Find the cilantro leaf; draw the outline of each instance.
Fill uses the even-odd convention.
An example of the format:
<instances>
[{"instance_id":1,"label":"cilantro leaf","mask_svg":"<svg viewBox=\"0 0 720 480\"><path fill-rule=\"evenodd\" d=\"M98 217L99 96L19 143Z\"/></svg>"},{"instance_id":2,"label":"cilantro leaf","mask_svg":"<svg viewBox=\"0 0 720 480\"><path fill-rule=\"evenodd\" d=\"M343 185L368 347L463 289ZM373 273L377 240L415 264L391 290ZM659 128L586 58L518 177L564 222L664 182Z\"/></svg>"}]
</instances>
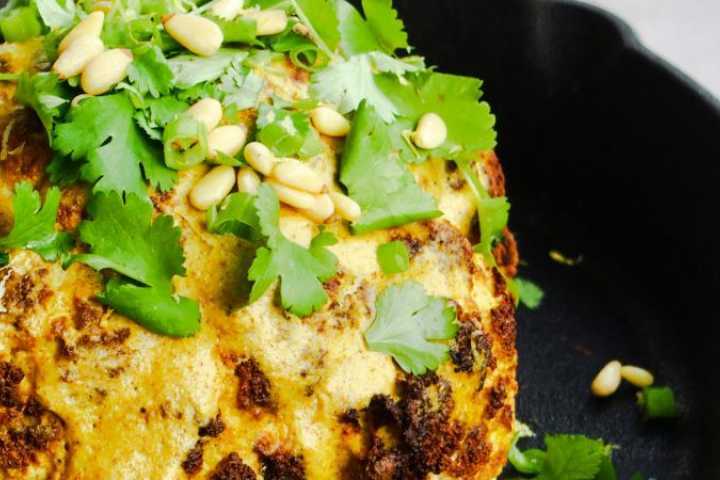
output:
<instances>
[{"instance_id":1,"label":"cilantro leaf","mask_svg":"<svg viewBox=\"0 0 720 480\"><path fill-rule=\"evenodd\" d=\"M220 78L218 90L224 94L223 103L226 106L232 106L238 110L243 110L257 107L259 102L260 95L265 86L265 82L263 78L258 75L247 67L239 65L239 62L234 61Z\"/></svg>"},{"instance_id":2,"label":"cilantro leaf","mask_svg":"<svg viewBox=\"0 0 720 480\"><path fill-rule=\"evenodd\" d=\"M141 170L141 165L147 179L153 184L164 190L171 188L175 180L175 173L163 164L160 150L146 139L134 120L135 109L129 97L123 93L110 95L88 98L70 111L67 122L57 125L55 133L55 147L61 154L70 156L75 160L85 159L87 163L81 168L81 174L84 180L95 184L94 191L104 192L133 193L146 198L147 193Z\"/></svg>"},{"instance_id":3,"label":"cilantro leaf","mask_svg":"<svg viewBox=\"0 0 720 480\"><path fill-rule=\"evenodd\" d=\"M66 0L62 6L57 0L33 0L36 6L39 14L45 24L52 29L69 27L73 25L76 13L76 7L73 0Z\"/></svg>"},{"instance_id":4,"label":"cilantro leaf","mask_svg":"<svg viewBox=\"0 0 720 480\"><path fill-rule=\"evenodd\" d=\"M315 129L311 127L308 114L304 112L290 112L283 109L270 107L266 105L261 105L259 111L257 125L259 129L257 133L257 139L271 149L275 155L282 157L297 156L302 159L308 158L323 152L323 145Z\"/></svg>"},{"instance_id":5,"label":"cilantro leaf","mask_svg":"<svg viewBox=\"0 0 720 480\"><path fill-rule=\"evenodd\" d=\"M221 77L228 67L234 62L241 62L247 57L248 53L241 50L221 49L214 55L210 57L201 57L190 54L182 54L174 57L168 60L169 65L174 74L176 86L181 89L185 89L204 82L210 82L216 80Z\"/></svg>"},{"instance_id":6,"label":"cilantro leaf","mask_svg":"<svg viewBox=\"0 0 720 480\"><path fill-rule=\"evenodd\" d=\"M546 447L546 451L535 449L520 451L514 444L509 457L509 461L518 472L537 476L531 477L537 480L610 480L614 478L614 469L611 458L611 447L605 444L600 440L596 440L580 435L546 435L544 439Z\"/></svg>"},{"instance_id":7,"label":"cilantro leaf","mask_svg":"<svg viewBox=\"0 0 720 480\"><path fill-rule=\"evenodd\" d=\"M381 50L382 47L376 38L373 32L359 12L353 5L344 0L337 0L337 14L341 36L341 47L344 53L349 56Z\"/></svg>"},{"instance_id":8,"label":"cilantro leaf","mask_svg":"<svg viewBox=\"0 0 720 480\"><path fill-rule=\"evenodd\" d=\"M222 202L220 206L214 205L207 211L207 228L209 232L217 234L225 234L232 233L244 239L257 244L262 238L259 221L255 204L255 196L245 193L237 192L231 194Z\"/></svg>"},{"instance_id":9,"label":"cilantro leaf","mask_svg":"<svg viewBox=\"0 0 720 480\"><path fill-rule=\"evenodd\" d=\"M409 253L406 244L401 241L397 240L380 245L377 249L377 260L384 274L401 273L407 271L409 267Z\"/></svg>"},{"instance_id":10,"label":"cilantro leaf","mask_svg":"<svg viewBox=\"0 0 720 480\"><path fill-rule=\"evenodd\" d=\"M340 42L340 32L338 26L338 20L336 14L335 1L331 0L289 0L296 14L300 19L310 30L311 37L315 40L320 48L332 59L333 54Z\"/></svg>"},{"instance_id":11,"label":"cilantro leaf","mask_svg":"<svg viewBox=\"0 0 720 480\"><path fill-rule=\"evenodd\" d=\"M232 20L223 19L213 15L209 15L208 18L219 26L223 34L223 43L232 43L257 44L257 24L255 20L240 16Z\"/></svg>"},{"instance_id":12,"label":"cilantro leaf","mask_svg":"<svg viewBox=\"0 0 720 480\"><path fill-rule=\"evenodd\" d=\"M184 297L176 298L152 287L142 287L112 278L99 297L101 301L127 317L133 319L149 330L159 334L174 337L186 337L191 336L199 330L201 314L197 302Z\"/></svg>"},{"instance_id":13,"label":"cilantro leaf","mask_svg":"<svg viewBox=\"0 0 720 480\"><path fill-rule=\"evenodd\" d=\"M143 285L138 286L125 280L111 281L100 298L109 305L146 327L159 333L176 336L190 335L199 329L199 310L195 301L181 297L176 300L173 295L172 277L185 274L184 256L180 242L181 230L173 224L172 217L162 215L153 220L153 206L136 195L128 194L125 203L117 192L97 194L87 208L91 219L83 222L79 228L80 239L91 246L89 253L77 255L75 259L97 270L111 269Z\"/></svg>"},{"instance_id":14,"label":"cilantro leaf","mask_svg":"<svg viewBox=\"0 0 720 480\"><path fill-rule=\"evenodd\" d=\"M518 297L520 302L528 308L533 310L539 307L544 296L543 290L536 284L529 280L518 277L513 280L515 283L518 290Z\"/></svg>"},{"instance_id":15,"label":"cilantro leaf","mask_svg":"<svg viewBox=\"0 0 720 480\"><path fill-rule=\"evenodd\" d=\"M349 195L362 207L363 216L353 224L353 230L358 233L397 226L425 219L434 218L442 214L437 208L435 200L418 186L413 175L394 152L388 128L370 105L364 102L356 113L352 130L347 139L341 162L340 180L347 187Z\"/></svg>"},{"instance_id":16,"label":"cilantro leaf","mask_svg":"<svg viewBox=\"0 0 720 480\"><path fill-rule=\"evenodd\" d=\"M174 82L173 73L169 66L167 61L161 50L156 46L150 46L146 45L135 49L133 53L134 59L128 69L128 78L134 87L143 95L149 94L153 97L158 97L169 94Z\"/></svg>"},{"instance_id":17,"label":"cilantro leaf","mask_svg":"<svg viewBox=\"0 0 720 480\"><path fill-rule=\"evenodd\" d=\"M37 114L48 134L48 138L52 146L52 134L56 119L62 115L67 108L71 94L66 86L55 73L39 73L32 75L25 72L19 76L15 95L19 102L32 108Z\"/></svg>"},{"instance_id":18,"label":"cilantro leaf","mask_svg":"<svg viewBox=\"0 0 720 480\"><path fill-rule=\"evenodd\" d=\"M406 123L403 127L412 130L422 115L431 112L438 114L447 125L448 135L446 142L432 152L435 156L454 159L463 153L467 155L480 151L492 150L496 145L495 118L486 102L480 102L482 81L474 78L431 72L424 72L408 76L406 83L390 76L377 76L377 86L392 103L401 119ZM425 158L429 152L421 152L421 160Z\"/></svg>"},{"instance_id":19,"label":"cilantro leaf","mask_svg":"<svg viewBox=\"0 0 720 480\"><path fill-rule=\"evenodd\" d=\"M40 21L37 10L32 6L23 6L21 7L15 7L7 11L3 8L3 13L0 17L0 31L5 42L21 42L42 35L43 26Z\"/></svg>"},{"instance_id":20,"label":"cilantro leaf","mask_svg":"<svg viewBox=\"0 0 720 480\"><path fill-rule=\"evenodd\" d=\"M266 185L261 185L255 203L262 233L267 237L267 246L259 248L249 271L248 277L253 283L249 301L254 302L279 278L280 282L280 296L282 305L285 309L298 316L307 316L319 309L327 302L327 295L321 283L335 275L336 271L337 259L326 247L336 242L335 237L324 231L314 238L309 248L305 248L289 240L283 236L278 227L279 215L279 200L274 190Z\"/></svg>"},{"instance_id":21,"label":"cilantro leaf","mask_svg":"<svg viewBox=\"0 0 720 480\"><path fill-rule=\"evenodd\" d=\"M444 299L428 296L420 283L407 281L400 284L388 287L379 297L376 304L376 317L365 334L369 349L391 355L404 371L422 376L428 370L436 370L441 363L447 359L449 348L446 344L437 341L453 339L457 333L456 312Z\"/></svg>"},{"instance_id":22,"label":"cilantro leaf","mask_svg":"<svg viewBox=\"0 0 720 480\"><path fill-rule=\"evenodd\" d=\"M25 248L30 249L41 255L45 260L52 261L63 256L71 248L72 241L69 235L55 230L55 224L61 196L60 190L56 187L50 188L47 192L44 205L41 206L40 195L29 182L21 182L16 185L13 203L14 224L8 235L0 238L0 248Z\"/></svg>"},{"instance_id":23,"label":"cilantro leaf","mask_svg":"<svg viewBox=\"0 0 720 480\"><path fill-rule=\"evenodd\" d=\"M370 28L381 45L386 52L391 53L400 48L408 48L408 37L403 22L398 17L398 13L392 6L392 0L362 0L363 10Z\"/></svg>"},{"instance_id":24,"label":"cilantro leaf","mask_svg":"<svg viewBox=\"0 0 720 480\"><path fill-rule=\"evenodd\" d=\"M163 136L163 130L165 126L189 108L188 104L171 96L163 96L165 97L144 99L142 107L134 113L134 118L139 127L142 128L151 139L161 141Z\"/></svg>"}]
</instances>

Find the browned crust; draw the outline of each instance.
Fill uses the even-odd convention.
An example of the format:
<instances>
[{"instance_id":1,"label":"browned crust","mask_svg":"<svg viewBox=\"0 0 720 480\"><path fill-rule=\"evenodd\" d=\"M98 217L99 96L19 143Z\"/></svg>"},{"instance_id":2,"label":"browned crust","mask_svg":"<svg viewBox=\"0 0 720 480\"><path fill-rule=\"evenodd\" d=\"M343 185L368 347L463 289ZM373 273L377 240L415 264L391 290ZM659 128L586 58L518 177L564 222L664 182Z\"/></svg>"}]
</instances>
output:
<instances>
[{"instance_id":1,"label":"browned crust","mask_svg":"<svg viewBox=\"0 0 720 480\"><path fill-rule=\"evenodd\" d=\"M219 463L210 477L210 480L255 480L256 476L252 469L244 463L237 453L232 452L223 459Z\"/></svg>"},{"instance_id":2,"label":"browned crust","mask_svg":"<svg viewBox=\"0 0 720 480\"><path fill-rule=\"evenodd\" d=\"M235 376L239 379L239 383L237 397L237 404L240 409L247 409L261 407L270 407L272 404L270 392L270 381L260 368L257 362L253 358L242 361L238 364L235 370Z\"/></svg>"},{"instance_id":3,"label":"browned crust","mask_svg":"<svg viewBox=\"0 0 720 480\"><path fill-rule=\"evenodd\" d=\"M517 268L519 261L519 254L516 240L512 232L507 228L505 228L502 240L495 245L493 250L493 254L498 266L506 276L512 278L517 275ZM506 195L506 181L502 166L498 157L494 151L490 151L482 156L484 170L488 178L488 192L493 197L500 197Z\"/></svg>"}]
</instances>

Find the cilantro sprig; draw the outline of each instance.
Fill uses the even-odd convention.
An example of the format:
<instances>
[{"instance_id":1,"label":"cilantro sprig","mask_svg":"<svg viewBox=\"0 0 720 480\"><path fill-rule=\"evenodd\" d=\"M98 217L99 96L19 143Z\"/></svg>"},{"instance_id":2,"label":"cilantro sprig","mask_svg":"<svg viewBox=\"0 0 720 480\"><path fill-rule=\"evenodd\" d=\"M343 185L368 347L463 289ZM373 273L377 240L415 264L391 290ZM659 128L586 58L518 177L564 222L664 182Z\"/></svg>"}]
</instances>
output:
<instances>
[{"instance_id":1,"label":"cilantro sprig","mask_svg":"<svg viewBox=\"0 0 720 480\"><path fill-rule=\"evenodd\" d=\"M55 228L56 219L61 197L60 190L56 187L51 188L46 192L44 205L42 205L39 192L35 191L29 182L21 182L16 185L13 200L14 223L12 228L6 236L0 238L0 249L23 248L33 250L46 260L51 261L65 257L73 242L69 234L58 232Z\"/></svg>"},{"instance_id":2,"label":"cilantro sprig","mask_svg":"<svg viewBox=\"0 0 720 480\"><path fill-rule=\"evenodd\" d=\"M152 221L153 205L133 194L127 195L125 202L116 192L96 194L88 207L90 219L83 222L79 228L80 239L90 246L90 252L76 256L75 260L86 264L97 270L111 269L123 276L110 281L99 298L113 308L154 332L182 338L193 334L200 329L200 310L196 301L183 297L178 297L173 294L172 280L175 275L185 275L184 256L180 242L180 229L174 225L171 217L162 215Z\"/></svg>"},{"instance_id":3,"label":"cilantro sprig","mask_svg":"<svg viewBox=\"0 0 720 480\"><path fill-rule=\"evenodd\" d=\"M458 331L455 309L444 299L427 295L421 284L413 281L406 282L388 287L380 295L376 303L376 317L365 334L369 349L391 355L404 371L420 376L430 370L436 370L440 364L448 358L449 347L444 341L454 338Z\"/></svg>"}]
</instances>

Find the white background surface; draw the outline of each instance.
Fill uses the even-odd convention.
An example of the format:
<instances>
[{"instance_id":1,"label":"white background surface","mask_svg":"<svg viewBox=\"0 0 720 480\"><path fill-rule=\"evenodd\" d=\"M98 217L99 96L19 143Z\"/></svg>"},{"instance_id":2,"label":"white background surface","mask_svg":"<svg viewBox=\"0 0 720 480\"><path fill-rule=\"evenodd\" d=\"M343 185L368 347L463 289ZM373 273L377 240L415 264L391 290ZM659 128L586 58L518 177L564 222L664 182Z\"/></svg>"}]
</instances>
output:
<instances>
[{"instance_id":1,"label":"white background surface","mask_svg":"<svg viewBox=\"0 0 720 480\"><path fill-rule=\"evenodd\" d=\"M678 67L713 93L716 97L720 99L720 0L583 0L606 9L619 16L631 25L643 43L658 54Z\"/></svg>"}]
</instances>

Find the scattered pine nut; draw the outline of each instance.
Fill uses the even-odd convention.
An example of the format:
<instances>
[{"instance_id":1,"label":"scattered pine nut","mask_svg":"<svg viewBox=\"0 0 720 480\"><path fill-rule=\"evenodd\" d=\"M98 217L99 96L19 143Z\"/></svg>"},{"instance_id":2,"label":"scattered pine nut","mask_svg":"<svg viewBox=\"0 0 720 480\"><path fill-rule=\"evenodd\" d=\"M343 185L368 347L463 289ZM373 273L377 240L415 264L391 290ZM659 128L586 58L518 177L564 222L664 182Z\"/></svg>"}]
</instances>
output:
<instances>
[{"instance_id":1,"label":"scattered pine nut","mask_svg":"<svg viewBox=\"0 0 720 480\"><path fill-rule=\"evenodd\" d=\"M629 365L623 365L620 372L622 378L638 388L643 388L651 386L654 382L654 377L652 373L642 368Z\"/></svg>"},{"instance_id":2,"label":"scattered pine nut","mask_svg":"<svg viewBox=\"0 0 720 480\"><path fill-rule=\"evenodd\" d=\"M287 14L284 10L274 9L268 10L258 10L246 12L243 17L256 20L256 32L257 36L275 35L284 31L287 26L288 22Z\"/></svg>"},{"instance_id":3,"label":"scattered pine nut","mask_svg":"<svg viewBox=\"0 0 720 480\"><path fill-rule=\"evenodd\" d=\"M111 49L100 54L91 60L82 72L81 81L82 88L87 94L94 95L100 95L108 91L125 78L127 74L128 67L133 60L133 56L130 50L126 49Z\"/></svg>"},{"instance_id":4,"label":"scattered pine nut","mask_svg":"<svg viewBox=\"0 0 720 480\"><path fill-rule=\"evenodd\" d=\"M419 147L425 149L434 149L439 147L447 140L447 126L441 117L434 113L425 113L420 119L416 129L411 136L413 143Z\"/></svg>"},{"instance_id":5,"label":"scattered pine nut","mask_svg":"<svg viewBox=\"0 0 720 480\"><path fill-rule=\"evenodd\" d=\"M263 144L259 142L251 142L244 148L244 156L249 165L253 167L257 171L265 175L270 174L276 161L275 157L269 149Z\"/></svg>"},{"instance_id":6,"label":"scattered pine nut","mask_svg":"<svg viewBox=\"0 0 720 480\"><path fill-rule=\"evenodd\" d=\"M337 213L344 219L351 222L358 220L362 214L361 207L353 199L348 196L338 192L330 192L329 194L335 206Z\"/></svg>"},{"instance_id":7,"label":"scattered pine nut","mask_svg":"<svg viewBox=\"0 0 720 480\"><path fill-rule=\"evenodd\" d=\"M222 119L223 113L223 109L222 105L218 100L211 98L206 98L200 100L195 103L188 109L188 113L198 121L205 124L208 132L212 132L219 124Z\"/></svg>"},{"instance_id":8,"label":"scattered pine nut","mask_svg":"<svg viewBox=\"0 0 720 480\"><path fill-rule=\"evenodd\" d=\"M101 11L96 11L91 13L81 21L63 38L58 47L58 52L61 53L66 50L73 41L82 36L88 35L100 38L102 31L104 20L104 13Z\"/></svg>"},{"instance_id":9,"label":"scattered pine nut","mask_svg":"<svg viewBox=\"0 0 720 480\"><path fill-rule=\"evenodd\" d=\"M232 167L225 165L221 165L212 169L201 179L194 186L190 193L189 199L192 206L200 210L206 210L213 205L217 204L223 200L231 191L235 183L235 173Z\"/></svg>"},{"instance_id":10,"label":"scattered pine nut","mask_svg":"<svg viewBox=\"0 0 720 480\"><path fill-rule=\"evenodd\" d=\"M306 210L314 208L315 204L315 196L309 193L292 188L275 181L269 179L265 182L273 188L276 192L280 201L288 205L301 210Z\"/></svg>"},{"instance_id":11,"label":"scattered pine nut","mask_svg":"<svg viewBox=\"0 0 720 480\"><path fill-rule=\"evenodd\" d=\"M237 177L237 183L238 191L241 192L251 194L256 194L261 181L256 172L251 167L243 167L238 170Z\"/></svg>"},{"instance_id":12,"label":"scattered pine nut","mask_svg":"<svg viewBox=\"0 0 720 480\"><path fill-rule=\"evenodd\" d=\"M619 361L614 360L610 362L602 368L593 381L591 385L591 390L594 395L600 397L606 397L611 395L616 392L621 382L621 370L622 366Z\"/></svg>"},{"instance_id":13,"label":"scattered pine nut","mask_svg":"<svg viewBox=\"0 0 720 480\"><path fill-rule=\"evenodd\" d=\"M315 196L315 205L313 208L307 209L301 211L304 215L315 223L322 224L334 214L335 210L335 206L329 194L321 194Z\"/></svg>"},{"instance_id":14,"label":"scattered pine nut","mask_svg":"<svg viewBox=\"0 0 720 480\"><path fill-rule=\"evenodd\" d=\"M222 19L230 21L237 17L242 12L244 5L244 0L218 0L212 4L209 10L214 15Z\"/></svg>"},{"instance_id":15,"label":"scattered pine nut","mask_svg":"<svg viewBox=\"0 0 720 480\"><path fill-rule=\"evenodd\" d=\"M92 59L102 53L104 49L103 43L99 37L92 35L81 35L71 42L66 49L59 56L53 65L52 70L56 72L61 79L67 79L75 76L81 73L85 67L89 64Z\"/></svg>"},{"instance_id":16,"label":"scattered pine nut","mask_svg":"<svg viewBox=\"0 0 720 480\"><path fill-rule=\"evenodd\" d=\"M211 56L215 54L223 43L223 34L219 26L210 20L198 15L190 14L175 14L163 22L166 30L170 36L184 47L190 51L200 56Z\"/></svg>"},{"instance_id":17,"label":"scattered pine nut","mask_svg":"<svg viewBox=\"0 0 720 480\"><path fill-rule=\"evenodd\" d=\"M333 137L344 137L350 132L351 126L350 122L345 117L335 110L327 106L321 106L312 110L311 115L311 119L314 126L321 134Z\"/></svg>"},{"instance_id":18,"label":"scattered pine nut","mask_svg":"<svg viewBox=\"0 0 720 480\"><path fill-rule=\"evenodd\" d=\"M232 158L241 151L246 142L248 130L244 125L226 125L215 128L208 134L208 159L216 159L217 153L220 152Z\"/></svg>"},{"instance_id":19,"label":"scattered pine nut","mask_svg":"<svg viewBox=\"0 0 720 480\"><path fill-rule=\"evenodd\" d=\"M286 158L288 159L280 159L274 166L270 174L277 181L285 185L293 188L311 193L321 193L325 188L325 184L320 176L313 169L297 159Z\"/></svg>"}]
</instances>

